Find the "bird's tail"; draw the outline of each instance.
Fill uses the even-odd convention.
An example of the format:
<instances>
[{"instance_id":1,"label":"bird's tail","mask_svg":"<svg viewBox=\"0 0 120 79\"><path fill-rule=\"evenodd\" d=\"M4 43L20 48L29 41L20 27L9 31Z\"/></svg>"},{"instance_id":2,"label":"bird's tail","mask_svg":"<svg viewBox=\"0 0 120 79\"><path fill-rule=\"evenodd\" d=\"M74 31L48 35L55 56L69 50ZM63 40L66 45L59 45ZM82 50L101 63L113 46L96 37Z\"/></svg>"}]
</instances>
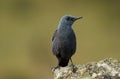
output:
<instances>
[{"instance_id":1,"label":"bird's tail","mask_svg":"<svg viewBox=\"0 0 120 79\"><path fill-rule=\"evenodd\" d=\"M59 61L59 66L64 67L68 65L69 59L67 58L60 58Z\"/></svg>"}]
</instances>

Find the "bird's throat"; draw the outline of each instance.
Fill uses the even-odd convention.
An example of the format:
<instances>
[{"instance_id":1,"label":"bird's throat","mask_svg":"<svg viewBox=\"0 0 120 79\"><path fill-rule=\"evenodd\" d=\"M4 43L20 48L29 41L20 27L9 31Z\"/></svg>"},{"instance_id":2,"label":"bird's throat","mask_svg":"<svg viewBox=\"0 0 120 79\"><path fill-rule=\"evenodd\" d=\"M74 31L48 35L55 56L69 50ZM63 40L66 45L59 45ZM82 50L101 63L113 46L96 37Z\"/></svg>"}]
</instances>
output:
<instances>
[{"instance_id":1,"label":"bird's throat","mask_svg":"<svg viewBox=\"0 0 120 79\"><path fill-rule=\"evenodd\" d=\"M59 25L58 28L60 30L68 30L72 29L72 25Z\"/></svg>"}]
</instances>

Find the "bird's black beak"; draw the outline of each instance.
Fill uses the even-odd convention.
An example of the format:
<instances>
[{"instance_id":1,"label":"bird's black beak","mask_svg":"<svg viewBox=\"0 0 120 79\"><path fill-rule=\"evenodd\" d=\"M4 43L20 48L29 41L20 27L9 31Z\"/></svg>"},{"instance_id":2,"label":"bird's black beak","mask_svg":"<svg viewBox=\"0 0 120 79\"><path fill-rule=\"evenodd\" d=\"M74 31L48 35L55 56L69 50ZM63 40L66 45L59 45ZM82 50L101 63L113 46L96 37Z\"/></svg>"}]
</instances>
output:
<instances>
[{"instance_id":1,"label":"bird's black beak","mask_svg":"<svg viewBox=\"0 0 120 79\"><path fill-rule=\"evenodd\" d=\"M74 21L75 20L82 19L84 17L81 16L79 17L75 17Z\"/></svg>"}]
</instances>

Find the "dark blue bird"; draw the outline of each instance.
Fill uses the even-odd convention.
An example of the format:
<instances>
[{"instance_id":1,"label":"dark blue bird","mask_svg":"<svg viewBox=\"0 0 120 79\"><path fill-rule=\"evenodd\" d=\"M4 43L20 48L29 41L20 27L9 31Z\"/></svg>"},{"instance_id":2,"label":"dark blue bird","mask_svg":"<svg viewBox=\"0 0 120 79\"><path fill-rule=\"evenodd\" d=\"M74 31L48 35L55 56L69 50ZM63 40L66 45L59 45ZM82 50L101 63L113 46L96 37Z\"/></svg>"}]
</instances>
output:
<instances>
[{"instance_id":1,"label":"dark blue bird","mask_svg":"<svg viewBox=\"0 0 120 79\"><path fill-rule=\"evenodd\" d=\"M70 15L67 15L63 16L60 20L58 27L53 36L52 41L52 50L53 54L57 57L58 61L58 66L56 67L64 67L68 65L69 59L71 62L73 66L72 60L71 58L74 53L75 53L76 49L76 37L74 32L72 28L72 24L77 20L83 18L81 17L75 17Z\"/></svg>"}]
</instances>

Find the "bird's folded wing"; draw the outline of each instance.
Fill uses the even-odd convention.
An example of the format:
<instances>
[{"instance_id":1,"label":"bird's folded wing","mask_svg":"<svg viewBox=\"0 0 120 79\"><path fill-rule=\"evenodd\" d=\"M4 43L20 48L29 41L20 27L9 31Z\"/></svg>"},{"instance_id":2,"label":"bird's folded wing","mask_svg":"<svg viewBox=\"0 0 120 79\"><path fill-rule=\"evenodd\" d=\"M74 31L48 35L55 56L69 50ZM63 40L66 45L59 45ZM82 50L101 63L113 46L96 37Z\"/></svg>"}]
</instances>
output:
<instances>
[{"instance_id":1,"label":"bird's folded wing","mask_svg":"<svg viewBox=\"0 0 120 79\"><path fill-rule=\"evenodd\" d=\"M56 30L53 35L52 40L53 41L56 35L57 30Z\"/></svg>"}]
</instances>

